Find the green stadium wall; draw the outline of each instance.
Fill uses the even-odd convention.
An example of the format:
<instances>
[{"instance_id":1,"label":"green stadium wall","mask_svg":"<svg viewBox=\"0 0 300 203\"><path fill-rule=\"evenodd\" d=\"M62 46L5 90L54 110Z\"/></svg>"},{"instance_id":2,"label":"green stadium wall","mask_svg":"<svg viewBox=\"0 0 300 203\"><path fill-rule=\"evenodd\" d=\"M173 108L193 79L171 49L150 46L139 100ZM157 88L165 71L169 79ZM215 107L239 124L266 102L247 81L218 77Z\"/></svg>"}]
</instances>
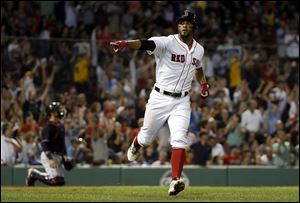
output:
<instances>
[{"instance_id":1,"label":"green stadium wall","mask_svg":"<svg viewBox=\"0 0 300 203\"><path fill-rule=\"evenodd\" d=\"M183 171L182 178L186 180L187 185L194 186L299 186L299 168L285 168L245 167L218 167L204 168L200 167L186 166ZM111 166L103 166L101 167L85 167L83 168L77 167L70 171L65 171L65 175L66 185L81 185L90 186L113 185L168 185L170 181L171 173L170 167L145 167ZM27 167L1 167L1 186L7 185L14 186L20 186L25 185L25 180L27 173ZM39 165L36 169L43 170ZM37 185L44 185L37 181Z\"/></svg>"}]
</instances>

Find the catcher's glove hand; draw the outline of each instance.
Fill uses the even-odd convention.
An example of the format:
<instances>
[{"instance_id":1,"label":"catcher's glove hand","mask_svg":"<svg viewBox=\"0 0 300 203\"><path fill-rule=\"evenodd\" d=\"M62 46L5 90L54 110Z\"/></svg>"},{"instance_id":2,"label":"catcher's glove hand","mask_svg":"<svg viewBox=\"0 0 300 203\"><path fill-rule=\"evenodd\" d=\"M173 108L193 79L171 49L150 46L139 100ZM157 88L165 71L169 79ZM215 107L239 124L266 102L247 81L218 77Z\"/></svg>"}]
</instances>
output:
<instances>
[{"instance_id":1,"label":"catcher's glove hand","mask_svg":"<svg viewBox=\"0 0 300 203\"><path fill-rule=\"evenodd\" d=\"M69 171L70 170L74 168L75 164L74 158L73 160L71 157L63 156L62 158L63 164L65 169Z\"/></svg>"}]
</instances>

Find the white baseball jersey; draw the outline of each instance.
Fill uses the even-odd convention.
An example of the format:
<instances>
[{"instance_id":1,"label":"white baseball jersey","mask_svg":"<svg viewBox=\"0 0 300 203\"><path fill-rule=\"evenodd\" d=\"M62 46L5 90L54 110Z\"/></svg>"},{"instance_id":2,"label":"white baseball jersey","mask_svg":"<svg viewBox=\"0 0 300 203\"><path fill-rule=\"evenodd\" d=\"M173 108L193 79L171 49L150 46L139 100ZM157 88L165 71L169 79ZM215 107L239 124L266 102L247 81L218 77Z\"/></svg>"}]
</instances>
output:
<instances>
[{"instance_id":1,"label":"white baseball jersey","mask_svg":"<svg viewBox=\"0 0 300 203\"><path fill-rule=\"evenodd\" d=\"M165 90L172 92L177 92L188 91L191 89L191 85L194 75L195 69L199 68L203 65L201 61L204 54L204 48L200 44L193 40L193 44L191 49L189 50L188 46L180 40L178 34L173 35L169 35L168 37L153 37L149 39L154 41L156 45L154 52L146 51L150 54L154 53L156 62L156 86Z\"/></svg>"},{"instance_id":2,"label":"white baseball jersey","mask_svg":"<svg viewBox=\"0 0 300 203\"><path fill-rule=\"evenodd\" d=\"M190 104L190 96L183 93L190 90L192 81L194 76L195 70L201 67L201 61L204 53L204 49L200 44L193 40L192 48L189 50L188 46L180 40L178 34L174 35L170 35L167 37L153 37L149 39L154 41L156 45L154 52L146 51L150 54L154 53L156 61L156 81L155 85L157 88L152 90L146 108L143 126L142 127L137 137L137 140L140 145L145 146L150 145L152 141L156 138L159 129L167 122L170 130L170 143L173 148L184 148L188 147L187 133L190 120L191 109ZM175 97L164 94L164 90L173 93L181 93L181 97Z\"/></svg>"}]
</instances>

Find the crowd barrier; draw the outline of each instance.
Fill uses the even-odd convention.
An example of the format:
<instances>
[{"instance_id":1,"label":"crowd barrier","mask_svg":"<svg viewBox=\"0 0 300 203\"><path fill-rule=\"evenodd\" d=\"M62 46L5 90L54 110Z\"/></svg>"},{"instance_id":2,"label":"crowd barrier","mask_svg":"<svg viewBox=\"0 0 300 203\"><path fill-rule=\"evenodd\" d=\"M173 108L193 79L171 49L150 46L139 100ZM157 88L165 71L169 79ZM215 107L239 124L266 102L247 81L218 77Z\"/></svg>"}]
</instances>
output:
<instances>
[{"instance_id":1,"label":"crowd barrier","mask_svg":"<svg viewBox=\"0 0 300 203\"><path fill-rule=\"evenodd\" d=\"M202 167L196 166L186 166L183 171L182 177L188 186L299 186L299 168L287 168L248 166L247 167L239 166ZM85 167L77 167L70 171L64 171L65 177L66 185L77 185L92 186L113 185L159 185L163 186L168 185L171 179L171 170L170 166L164 167L133 167L121 165L115 166ZM21 166L16 166L14 167L1 167L1 186L7 185L14 186L20 186L24 185L28 167ZM35 167L40 170L44 169L40 166ZM38 183L35 185L42 185L44 184Z\"/></svg>"}]
</instances>

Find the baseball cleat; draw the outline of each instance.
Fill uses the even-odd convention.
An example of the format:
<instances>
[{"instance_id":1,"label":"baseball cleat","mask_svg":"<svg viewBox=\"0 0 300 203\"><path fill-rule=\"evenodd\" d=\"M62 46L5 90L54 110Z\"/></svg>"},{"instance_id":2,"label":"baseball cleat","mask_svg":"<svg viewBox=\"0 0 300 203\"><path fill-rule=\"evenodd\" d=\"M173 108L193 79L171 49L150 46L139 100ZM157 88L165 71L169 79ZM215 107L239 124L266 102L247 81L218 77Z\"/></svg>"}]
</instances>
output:
<instances>
[{"instance_id":1,"label":"baseball cleat","mask_svg":"<svg viewBox=\"0 0 300 203\"><path fill-rule=\"evenodd\" d=\"M34 182L36 181L36 178L34 178L33 171L35 169L31 168L29 170L28 168L28 173L26 179L26 185L29 186L34 186Z\"/></svg>"},{"instance_id":2,"label":"baseball cleat","mask_svg":"<svg viewBox=\"0 0 300 203\"><path fill-rule=\"evenodd\" d=\"M178 194L180 192L184 190L185 186L185 184L183 180L181 179L177 179L179 180L172 180L170 184L168 193L170 196L174 196Z\"/></svg>"},{"instance_id":3,"label":"baseball cleat","mask_svg":"<svg viewBox=\"0 0 300 203\"><path fill-rule=\"evenodd\" d=\"M133 161L137 159L138 158L140 154L139 149L137 149L134 145L134 141L136 140L134 140L129 148L127 152L127 157L129 161Z\"/></svg>"}]
</instances>

